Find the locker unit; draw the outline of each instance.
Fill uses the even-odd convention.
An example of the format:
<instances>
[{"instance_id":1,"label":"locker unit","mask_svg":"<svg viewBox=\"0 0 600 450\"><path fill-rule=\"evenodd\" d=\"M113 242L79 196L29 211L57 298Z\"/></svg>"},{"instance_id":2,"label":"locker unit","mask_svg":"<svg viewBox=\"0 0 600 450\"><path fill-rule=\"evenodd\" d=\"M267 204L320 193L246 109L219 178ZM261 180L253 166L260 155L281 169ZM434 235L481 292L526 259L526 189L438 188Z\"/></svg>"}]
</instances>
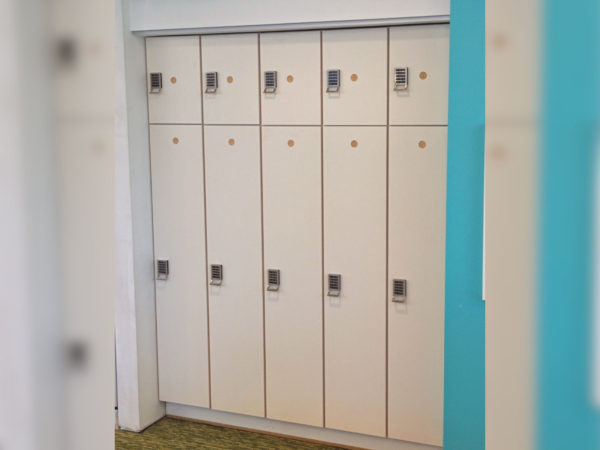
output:
<instances>
[{"instance_id":1,"label":"locker unit","mask_svg":"<svg viewBox=\"0 0 600 450\"><path fill-rule=\"evenodd\" d=\"M262 125L320 125L321 121L320 90L320 32L316 31L302 32L266 33L261 34L260 43L261 65ZM266 81L270 81L269 75L276 85L267 86Z\"/></svg>"},{"instance_id":2,"label":"locker unit","mask_svg":"<svg viewBox=\"0 0 600 450\"><path fill-rule=\"evenodd\" d=\"M386 297L385 293L386 273L386 129L382 127L326 127L323 134L324 188L324 271L326 275L341 275L336 286L325 286L324 322L325 342L325 427L385 437L386 393L385 385L386 349Z\"/></svg>"},{"instance_id":3,"label":"locker unit","mask_svg":"<svg viewBox=\"0 0 600 450\"><path fill-rule=\"evenodd\" d=\"M388 250L389 259L388 274L388 403L389 407L388 416L389 437L441 446L443 433L444 287L446 169L446 127L389 127L389 227ZM393 298L399 285L394 280L405 280L403 297Z\"/></svg>"},{"instance_id":4,"label":"locker unit","mask_svg":"<svg viewBox=\"0 0 600 450\"><path fill-rule=\"evenodd\" d=\"M202 64L204 87L203 94L205 124L226 124L235 125L259 123L259 71L258 34L247 34L215 35L202 36L201 41Z\"/></svg>"},{"instance_id":5,"label":"locker unit","mask_svg":"<svg viewBox=\"0 0 600 450\"><path fill-rule=\"evenodd\" d=\"M447 125L449 54L449 26L445 24L434 25L407 26L390 28L389 45L389 115L390 125Z\"/></svg>"},{"instance_id":6,"label":"locker unit","mask_svg":"<svg viewBox=\"0 0 600 450\"><path fill-rule=\"evenodd\" d=\"M322 297L321 289L322 277L321 163L321 127L263 127L263 160L264 267L266 272L265 317L267 408L267 417L316 426L323 426Z\"/></svg>"},{"instance_id":7,"label":"locker unit","mask_svg":"<svg viewBox=\"0 0 600 450\"><path fill-rule=\"evenodd\" d=\"M207 328L207 299L205 269L205 244L202 133L200 125L150 125L150 134L155 271L159 389L160 400L209 407L208 339ZM188 196L181 193L193 193Z\"/></svg>"},{"instance_id":8,"label":"locker unit","mask_svg":"<svg viewBox=\"0 0 600 450\"><path fill-rule=\"evenodd\" d=\"M199 36L176 36L174 37L150 37L146 39L147 84L149 119L149 123L196 124L202 123L200 61Z\"/></svg>"},{"instance_id":9,"label":"locker unit","mask_svg":"<svg viewBox=\"0 0 600 450\"><path fill-rule=\"evenodd\" d=\"M386 99L387 93L386 82L387 52L387 28L371 28L373 29L330 30L322 32L323 100L323 125L387 125Z\"/></svg>"},{"instance_id":10,"label":"locker unit","mask_svg":"<svg viewBox=\"0 0 600 450\"><path fill-rule=\"evenodd\" d=\"M441 445L443 424L445 210L448 67L448 24L373 28L146 38L150 131L160 397L164 401L420 443Z\"/></svg>"},{"instance_id":11,"label":"locker unit","mask_svg":"<svg viewBox=\"0 0 600 450\"><path fill-rule=\"evenodd\" d=\"M257 126L205 126L207 251L209 288L209 307L212 405L214 409L259 416L264 416L264 372L261 217L260 154L259 131Z\"/></svg>"}]
</instances>

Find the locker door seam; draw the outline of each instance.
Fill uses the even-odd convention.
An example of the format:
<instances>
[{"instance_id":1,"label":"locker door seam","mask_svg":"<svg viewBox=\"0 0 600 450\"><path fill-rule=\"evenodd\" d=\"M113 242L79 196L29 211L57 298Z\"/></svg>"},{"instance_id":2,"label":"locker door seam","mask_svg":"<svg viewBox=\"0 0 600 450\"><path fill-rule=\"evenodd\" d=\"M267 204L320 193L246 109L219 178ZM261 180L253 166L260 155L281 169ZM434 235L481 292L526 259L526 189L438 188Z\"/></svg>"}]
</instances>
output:
<instances>
[{"instance_id":1,"label":"locker door seam","mask_svg":"<svg viewBox=\"0 0 600 450\"><path fill-rule=\"evenodd\" d=\"M263 388L264 400L263 404L264 412L264 417L267 418L267 378L266 355L266 335L265 292L265 281L264 276L265 272L264 243L264 202L263 179L263 173L262 118L262 104L261 81L261 62L260 33L257 33L257 46L258 68L258 116L259 144L260 176L260 189L261 233L261 289L262 301L263 355Z\"/></svg>"},{"instance_id":2,"label":"locker door seam","mask_svg":"<svg viewBox=\"0 0 600 450\"><path fill-rule=\"evenodd\" d=\"M204 224L205 254L205 276L207 327L207 355L208 359L207 363L208 377L208 390L209 396L208 400L209 408L212 408L212 394L211 371L210 338L210 313L208 279L208 258L207 219L207 206L206 183L206 159L205 155L204 120L204 104L203 100L204 96L202 80L203 69L202 60L202 39L199 35L200 78L200 86L201 108L201 137L203 168L203 178L204 212Z\"/></svg>"},{"instance_id":3,"label":"locker door seam","mask_svg":"<svg viewBox=\"0 0 600 450\"><path fill-rule=\"evenodd\" d=\"M385 240L386 244L385 255L385 321L386 325L385 340L385 433L387 439L389 436L389 307L388 303L389 287L389 198L389 136L390 132L389 125L390 97L390 29L388 26L387 31L387 44L386 97L386 183L386 210L385 217L386 223Z\"/></svg>"},{"instance_id":4,"label":"locker door seam","mask_svg":"<svg viewBox=\"0 0 600 450\"><path fill-rule=\"evenodd\" d=\"M323 119L324 115L323 110L323 50L322 31L320 31L320 68L319 72L320 82L320 128L321 150L321 238L321 299L322 306L321 310L322 332L322 393L323 427L325 427L326 412L325 399L326 398L325 391L325 301L324 290L325 286L324 248L324 154L323 131Z\"/></svg>"},{"instance_id":5,"label":"locker door seam","mask_svg":"<svg viewBox=\"0 0 600 450\"><path fill-rule=\"evenodd\" d=\"M147 82L148 84L147 75L148 70L147 53L147 37L144 40L144 59L146 71L145 77L146 89L147 121L149 125L147 130L148 144L149 178L151 215L152 227L152 256L153 278L153 283L155 310L154 318L155 326L155 345L157 357L156 358L156 365L158 385L157 388L159 401L161 399L160 386L160 370L158 346L158 303L156 287L155 264L156 255L155 248L155 233L154 210L153 188L152 184L153 180L152 173L152 160L151 155L152 151L151 147L150 120L150 112L148 91ZM136 360L136 369L138 365Z\"/></svg>"}]
</instances>

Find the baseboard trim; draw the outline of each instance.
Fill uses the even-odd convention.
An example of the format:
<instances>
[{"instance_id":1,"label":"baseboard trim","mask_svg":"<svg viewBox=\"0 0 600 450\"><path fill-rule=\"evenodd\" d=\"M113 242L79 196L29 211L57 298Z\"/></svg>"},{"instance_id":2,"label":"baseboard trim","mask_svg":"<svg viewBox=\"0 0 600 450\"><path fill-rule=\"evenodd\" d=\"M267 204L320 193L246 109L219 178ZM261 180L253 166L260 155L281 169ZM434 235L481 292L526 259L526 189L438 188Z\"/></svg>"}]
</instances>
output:
<instances>
[{"instance_id":1,"label":"baseboard trim","mask_svg":"<svg viewBox=\"0 0 600 450\"><path fill-rule=\"evenodd\" d=\"M400 450L440 450L440 447L392 439L388 439L343 431L298 424L259 417L250 416L222 411L173 403L166 403L166 416L169 417L185 420L270 435L295 439L315 443L333 445L348 449L364 449L375 448L383 450L391 449Z\"/></svg>"},{"instance_id":2,"label":"baseboard trim","mask_svg":"<svg viewBox=\"0 0 600 450\"><path fill-rule=\"evenodd\" d=\"M206 424L225 428L252 432L266 435L292 439L312 443L326 445L335 445L345 449L354 450L360 450L363 448L337 444L330 442L287 434L245 427L237 425L226 424L207 420L186 417L167 414L166 417L183 420L190 421L197 423Z\"/></svg>"}]
</instances>

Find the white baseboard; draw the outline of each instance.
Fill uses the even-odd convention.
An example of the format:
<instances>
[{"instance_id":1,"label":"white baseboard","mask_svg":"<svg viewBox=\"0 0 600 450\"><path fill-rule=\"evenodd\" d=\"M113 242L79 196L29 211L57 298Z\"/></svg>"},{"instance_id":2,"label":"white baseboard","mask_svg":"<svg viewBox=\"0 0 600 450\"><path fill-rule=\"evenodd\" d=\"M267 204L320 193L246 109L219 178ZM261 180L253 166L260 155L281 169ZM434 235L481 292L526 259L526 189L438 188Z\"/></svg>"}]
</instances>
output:
<instances>
[{"instance_id":1,"label":"white baseboard","mask_svg":"<svg viewBox=\"0 0 600 450\"><path fill-rule=\"evenodd\" d=\"M382 438L336 430L297 424L258 417L244 415L185 405L173 403L166 403L166 415L181 417L196 420L210 422L271 433L347 446L371 449L385 450L389 449L400 450L438 450L442 447L432 446L409 442Z\"/></svg>"}]
</instances>

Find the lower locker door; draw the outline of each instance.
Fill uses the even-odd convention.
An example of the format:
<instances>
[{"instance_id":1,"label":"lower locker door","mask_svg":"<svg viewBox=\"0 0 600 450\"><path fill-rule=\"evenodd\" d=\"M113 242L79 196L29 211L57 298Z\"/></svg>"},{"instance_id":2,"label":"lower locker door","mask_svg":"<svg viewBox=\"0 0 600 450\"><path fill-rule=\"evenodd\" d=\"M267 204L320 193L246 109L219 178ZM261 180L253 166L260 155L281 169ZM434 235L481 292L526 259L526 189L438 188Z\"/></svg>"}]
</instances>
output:
<instances>
[{"instance_id":1,"label":"lower locker door","mask_svg":"<svg viewBox=\"0 0 600 450\"><path fill-rule=\"evenodd\" d=\"M202 127L189 125L150 125L150 132L154 245L155 259L168 261L169 272L166 279L157 279L155 283L156 291L157 335L159 383L159 400L204 407L209 407L207 311L205 263L204 194L202 142Z\"/></svg>"},{"instance_id":2,"label":"lower locker door","mask_svg":"<svg viewBox=\"0 0 600 450\"><path fill-rule=\"evenodd\" d=\"M328 296L327 281L325 287L325 395L326 427L385 437L386 308L385 282L386 275L386 127L325 127L324 133L324 237L325 274L341 274L341 288L338 296Z\"/></svg>"},{"instance_id":3,"label":"lower locker door","mask_svg":"<svg viewBox=\"0 0 600 450\"><path fill-rule=\"evenodd\" d=\"M389 437L404 440L442 446L443 418L444 307L445 225L446 171L446 127L390 127L389 144L389 290L388 341L389 393ZM399 283L394 297L394 280L406 280L404 293Z\"/></svg>"},{"instance_id":4,"label":"lower locker door","mask_svg":"<svg viewBox=\"0 0 600 450\"><path fill-rule=\"evenodd\" d=\"M257 126L206 126L205 131L207 225L207 244L208 264L222 267L222 280L218 280L209 266L209 276L212 280L209 289L211 380L212 405L214 409L259 416L264 416L263 298L262 289L262 261L259 130Z\"/></svg>"},{"instance_id":5,"label":"lower locker door","mask_svg":"<svg viewBox=\"0 0 600 450\"><path fill-rule=\"evenodd\" d=\"M263 191L265 270L278 271L280 284L267 282L265 300L267 417L275 419L317 426L323 426L322 317L321 179L321 127L263 127Z\"/></svg>"}]
</instances>

